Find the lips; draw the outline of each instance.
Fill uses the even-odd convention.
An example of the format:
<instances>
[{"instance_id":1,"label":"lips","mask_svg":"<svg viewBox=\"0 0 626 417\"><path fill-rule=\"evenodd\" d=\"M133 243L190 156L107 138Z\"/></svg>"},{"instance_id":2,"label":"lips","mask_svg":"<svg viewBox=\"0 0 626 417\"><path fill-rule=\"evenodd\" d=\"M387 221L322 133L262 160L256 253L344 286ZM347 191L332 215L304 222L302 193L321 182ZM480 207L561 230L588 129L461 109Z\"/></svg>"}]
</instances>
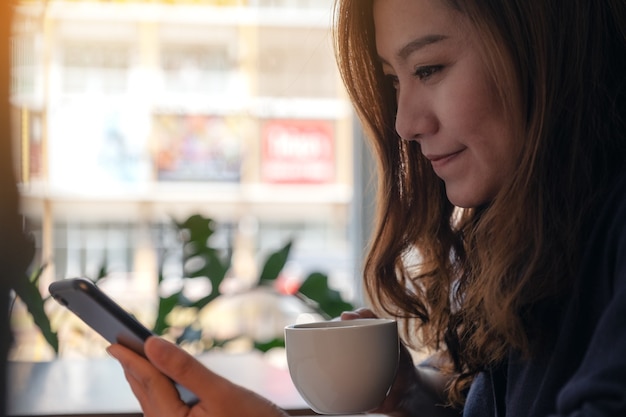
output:
<instances>
[{"instance_id":1,"label":"lips","mask_svg":"<svg viewBox=\"0 0 626 417\"><path fill-rule=\"evenodd\" d=\"M436 168L444 166L462 152L462 150L444 154L425 154L425 157L430 160L431 164L432 164L433 168Z\"/></svg>"}]
</instances>

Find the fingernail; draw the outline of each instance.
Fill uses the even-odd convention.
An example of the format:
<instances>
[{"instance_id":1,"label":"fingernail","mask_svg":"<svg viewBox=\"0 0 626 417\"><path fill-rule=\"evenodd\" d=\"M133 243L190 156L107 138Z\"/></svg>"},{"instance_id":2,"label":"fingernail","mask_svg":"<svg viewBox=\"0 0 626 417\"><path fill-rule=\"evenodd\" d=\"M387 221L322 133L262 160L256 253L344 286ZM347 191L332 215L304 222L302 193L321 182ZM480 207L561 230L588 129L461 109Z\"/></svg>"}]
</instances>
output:
<instances>
[{"instance_id":1,"label":"fingernail","mask_svg":"<svg viewBox=\"0 0 626 417\"><path fill-rule=\"evenodd\" d=\"M113 353L111 352L110 347L111 346L109 346L105 348L106 353L111 357L116 359Z\"/></svg>"},{"instance_id":2,"label":"fingernail","mask_svg":"<svg viewBox=\"0 0 626 417\"><path fill-rule=\"evenodd\" d=\"M117 355L117 349L113 346L115 345L109 345L109 346L105 348L105 350L109 356L119 361L120 360L118 356Z\"/></svg>"},{"instance_id":3,"label":"fingernail","mask_svg":"<svg viewBox=\"0 0 626 417\"><path fill-rule=\"evenodd\" d=\"M164 358L168 356L167 351L171 344L167 341L161 337L157 336L150 336L146 342L146 350L150 352L150 356L155 359L158 358ZM152 348L148 348L148 344L153 346Z\"/></svg>"}]
</instances>

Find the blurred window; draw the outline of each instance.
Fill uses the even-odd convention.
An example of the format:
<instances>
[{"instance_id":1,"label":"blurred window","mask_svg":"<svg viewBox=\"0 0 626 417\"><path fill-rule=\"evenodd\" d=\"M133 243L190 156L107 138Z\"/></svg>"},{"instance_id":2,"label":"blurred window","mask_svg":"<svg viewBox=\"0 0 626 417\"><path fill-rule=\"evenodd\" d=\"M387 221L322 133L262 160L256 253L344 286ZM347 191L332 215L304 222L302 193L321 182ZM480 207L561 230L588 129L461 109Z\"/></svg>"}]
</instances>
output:
<instances>
[{"instance_id":1,"label":"blurred window","mask_svg":"<svg viewBox=\"0 0 626 417\"><path fill-rule=\"evenodd\" d=\"M38 250L34 266L46 265L40 284L44 293L49 281L81 275L95 279L103 266L132 309L150 315L157 301L159 272L167 281L170 289L189 281L181 265L183 252L174 224L197 214L215 220L216 229L211 246L234 253L229 277L244 283L258 277L258 270L267 255L293 242L285 274L298 281L314 271L327 274L332 286L349 298L358 299L355 287L355 247L365 246L353 239L361 218L354 215L353 114L339 80L329 30L332 0L22 0L17 10L13 41L12 100L17 160L20 164L23 211L34 233Z\"/></svg>"},{"instance_id":2,"label":"blurred window","mask_svg":"<svg viewBox=\"0 0 626 417\"><path fill-rule=\"evenodd\" d=\"M168 44L161 47L161 65L165 75L165 92L175 92L180 94L191 93L200 93L211 94L222 93L227 91L229 77L233 69L227 45L210 45Z\"/></svg>"},{"instance_id":3,"label":"blurred window","mask_svg":"<svg viewBox=\"0 0 626 417\"><path fill-rule=\"evenodd\" d=\"M90 42L66 42L62 47L62 91L67 94L88 93L114 94L123 93L128 89L128 73L130 65L130 45L92 41Z\"/></svg>"},{"instance_id":4,"label":"blurred window","mask_svg":"<svg viewBox=\"0 0 626 417\"><path fill-rule=\"evenodd\" d=\"M300 8L304 9L309 8L315 8L320 9L329 10L333 0L249 0L250 4L255 6L264 7Z\"/></svg>"},{"instance_id":5,"label":"blurred window","mask_svg":"<svg viewBox=\"0 0 626 417\"><path fill-rule=\"evenodd\" d=\"M259 94L263 96L286 97L310 97L318 98L335 97L338 93L335 64L327 28L291 28L287 37L284 29L271 27L260 27L259 32Z\"/></svg>"}]
</instances>

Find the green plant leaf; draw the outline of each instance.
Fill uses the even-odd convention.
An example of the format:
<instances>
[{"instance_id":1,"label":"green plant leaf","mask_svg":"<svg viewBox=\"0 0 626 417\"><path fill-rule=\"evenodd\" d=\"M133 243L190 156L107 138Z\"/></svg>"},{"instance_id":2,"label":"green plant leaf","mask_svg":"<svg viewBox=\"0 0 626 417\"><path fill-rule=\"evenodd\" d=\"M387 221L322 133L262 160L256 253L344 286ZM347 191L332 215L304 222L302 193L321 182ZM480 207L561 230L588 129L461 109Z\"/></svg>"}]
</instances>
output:
<instances>
[{"instance_id":1,"label":"green plant leaf","mask_svg":"<svg viewBox=\"0 0 626 417\"><path fill-rule=\"evenodd\" d=\"M228 271L230 267L230 259L223 261L214 249L213 251L207 251L196 256L200 256L203 260L203 264L199 269L192 271L187 271L186 276L190 278L201 277L207 277L211 280L212 284L219 286Z\"/></svg>"},{"instance_id":2,"label":"green plant leaf","mask_svg":"<svg viewBox=\"0 0 626 417\"><path fill-rule=\"evenodd\" d=\"M108 268L108 262L105 254L105 257L102 262L99 269L96 278L92 281L97 284L99 281L108 276L109 273Z\"/></svg>"},{"instance_id":3,"label":"green plant leaf","mask_svg":"<svg viewBox=\"0 0 626 417\"><path fill-rule=\"evenodd\" d=\"M238 337L232 337L234 338L222 339L213 339L211 348L222 348L224 347L233 341L238 339Z\"/></svg>"},{"instance_id":4,"label":"green plant leaf","mask_svg":"<svg viewBox=\"0 0 626 417\"><path fill-rule=\"evenodd\" d=\"M181 233L183 244L183 265L184 275L189 278L207 277L211 283L211 292L204 297L190 305L200 309L220 295L220 287L227 273L231 266L232 258L232 250L228 249L225 253L209 246L209 238L214 232L214 220L195 214L182 223L176 223ZM193 258L201 258L200 267L190 270L186 263Z\"/></svg>"},{"instance_id":5,"label":"green plant leaf","mask_svg":"<svg viewBox=\"0 0 626 417\"><path fill-rule=\"evenodd\" d=\"M284 267L289 256L293 241L289 240L285 246L279 250L271 254L266 260L259 278L259 285L271 285L277 278Z\"/></svg>"},{"instance_id":6,"label":"green plant leaf","mask_svg":"<svg viewBox=\"0 0 626 417\"><path fill-rule=\"evenodd\" d=\"M162 335L169 326L168 325L166 319L167 317L176 306L179 305L179 300L183 293L178 292L168 297L160 297L157 315L157 318L153 327L152 331L158 335Z\"/></svg>"},{"instance_id":7,"label":"green plant leaf","mask_svg":"<svg viewBox=\"0 0 626 417\"><path fill-rule=\"evenodd\" d=\"M262 352L267 352L272 349L275 348L284 348L285 346L285 342L283 338L276 338L268 342L261 342L255 341L254 344L254 348Z\"/></svg>"},{"instance_id":8,"label":"green plant leaf","mask_svg":"<svg viewBox=\"0 0 626 417\"><path fill-rule=\"evenodd\" d=\"M214 220L197 214L191 216L182 223L175 222L179 230L183 244L183 265L184 267L191 258L198 257L202 259L203 265L197 270L185 275L191 278L202 276L207 276L213 280L220 281L223 279L231 265L232 251L227 251L224 257L220 257L220 251L209 246L209 239L214 233Z\"/></svg>"},{"instance_id":9,"label":"green plant leaf","mask_svg":"<svg viewBox=\"0 0 626 417\"><path fill-rule=\"evenodd\" d=\"M161 335L167 328L166 318L176 306L192 307L199 311L220 296L220 287L231 267L232 259L232 247L225 252L210 246L210 238L214 232L214 220L195 213L183 222L174 222L178 230L182 247L182 276L189 279L205 277L210 279L212 286L211 292L195 302L191 302L182 295L182 291L164 299L160 299L158 319L153 330ZM334 317L345 311L355 309L351 304L343 300L340 293L329 288L327 276L316 272L308 276L298 292L294 295L320 314L328 318ZM287 263L294 242L290 239L282 248L269 254L264 263L256 286L267 286L272 287ZM277 338L266 342L254 342L254 349L265 352L275 347L284 347L284 338ZM185 328L179 340L197 341L202 336L193 327ZM227 340L213 340L212 348L223 346L233 339ZM159 283L163 282L163 262L159 263Z\"/></svg>"},{"instance_id":10,"label":"green plant leaf","mask_svg":"<svg viewBox=\"0 0 626 417\"><path fill-rule=\"evenodd\" d=\"M158 255L158 285L159 287L165 278L164 275L164 267L168 254L169 251L166 249L160 249Z\"/></svg>"},{"instance_id":11,"label":"green plant leaf","mask_svg":"<svg viewBox=\"0 0 626 417\"><path fill-rule=\"evenodd\" d=\"M187 218L184 222L180 223L174 221L178 229L182 231L187 229L189 236L183 240L187 241L199 243L199 247L206 247L208 239L214 234L215 230L214 225L214 221L210 218L205 217L199 214L194 214Z\"/></svg>"},{"instance_id":12,"label":"green plant leaf","mask_svg":"<svg viewBox=\"0 0 626 417\"><path fill-rule=\"evenodd\" d=\"M21 280L17 280L15 284L14 289L18 297L23 301L32 317L36 326L40 329L45 340L52 348L57 355L59 348L58 334L52 330L50 321L44 310L44 300L39 289L39 279L46 265L44 264L34 272L31 277L25 276Z\"/></svg>"},{"instance_id":13,"label":"green plant leaf","mask_svg":"<svg viewBox=\"0 0 626 417\"><path fill-rule=\"evenodd\" d=\"M353 310L354 308L352 304L344 300L338 291L329 288L327 275L319 272L314 272L307 277L297 292L310 300L311 300L317 305L319 312L323 313L329 318L335 318L345 311Z\"/></svg>"}]
</instances>

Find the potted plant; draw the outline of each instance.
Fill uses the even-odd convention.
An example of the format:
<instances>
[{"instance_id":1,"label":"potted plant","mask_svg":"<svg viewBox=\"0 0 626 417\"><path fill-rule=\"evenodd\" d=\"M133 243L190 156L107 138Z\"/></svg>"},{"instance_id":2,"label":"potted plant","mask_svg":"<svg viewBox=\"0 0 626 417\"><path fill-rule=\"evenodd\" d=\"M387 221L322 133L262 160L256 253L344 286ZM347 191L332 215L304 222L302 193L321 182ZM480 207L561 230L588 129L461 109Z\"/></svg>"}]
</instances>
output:
<instances>
[{"instance_id":1,"label":"potted plant","mask_svg":"<svg viewBox=\"0 0 626 417\"><path fill-rule=\"evenodd\" d=\"M318 271L312 272L296 287L281 286L281 274L288 260L293 244L292 239L265 259L257 280L249 286L234 293L224 293L223 286L232 265L232 247L224 250L211 246L211 239L216 229L216 223L210 218L195 214L180 222L172 220L182 248L181 266L183 286L173 294L159 296L157 314L152 329L155 334L167 336L182 344L194 344L204 350L223 346L240 338L251 337L247 334L235 334L225 337L213 334L202 324L208 310L226 299L239 301L239 306L257 302L264 297L278 303L285 301L295 303L304 311L308 311L322 319L328 319L338 316L341 312L355 308L339 292L329 287L327 274ZM39 281L46 264L35 267L14 285L15 295L22 300L47 343L57 356L59 352L59 337L44 307L50 297L42 297L39 287ZM192 300L185 296L185 284L196 279L209 279L210 290L198 299ZM264 352L274 347L284 346L283 332L276 332L272 338L253 338L251 347ZM159 264L158 285L162 285L165 279L163 266L170 253L161 253ZM95 282L105 279L108 274L106 260L95 277L91 279ZM180 315L183 310L188 318L184 324L174 323L173 317ZM258 310L255 315L256 323L263 323L268 317ZM34 256L35 246L32 240L29 247L31 260Z\"/></svg>"},{"instance_id":2,"label":"potted plant","mask_svg":"<svg viewBox=\"0 0 626 417\"><path fill-rule=\"evenodd\" d=\"M308 311L324 320L338 316L343 311L352 310L354 305L343 299L341 293L329 287L327 275L318 271L312 272L296 287L281 285L281 274L287 262L293 246L293 241L289 240L283 247L272 253L265 259L255 282L248 286L233 293L225 294L222 290L232 263L232 252L230 248L223 251L210 245L211 237L215 232L216 224L212 219L195 213L183 222L174 222L179 234L182 247L182 269L185 280L191 280L201 278L210 280L210 292L195 301L189 300L184 294L184 287L173 294L159 299L158 315L153 330L156 334L164 334L172 330L170 318L178 310L183 309L191 313L186 324L180 326L174 334L177 343L189 343L200 342L205 348L220 347L241 337L253 338L252 345L256 350L266 351L274 347L284 346L284 338L281 325L276 327L281 331L275 331L273 338L256 338L250 334L250 324L247 331L225 337L213 334L202 325L203 312L228 299L235 307L230 314L243 315L242 310L250 310L250 303L261 303L263 299L270 300L269 303L294 302L300 305L302 311ZM269 309L265 315L258 307L254 313L257 327L269 319ZM159 286L164 282L163 263L166 256L162 256L161 264L159 268Z\"/></svg>"}]
</instances>

